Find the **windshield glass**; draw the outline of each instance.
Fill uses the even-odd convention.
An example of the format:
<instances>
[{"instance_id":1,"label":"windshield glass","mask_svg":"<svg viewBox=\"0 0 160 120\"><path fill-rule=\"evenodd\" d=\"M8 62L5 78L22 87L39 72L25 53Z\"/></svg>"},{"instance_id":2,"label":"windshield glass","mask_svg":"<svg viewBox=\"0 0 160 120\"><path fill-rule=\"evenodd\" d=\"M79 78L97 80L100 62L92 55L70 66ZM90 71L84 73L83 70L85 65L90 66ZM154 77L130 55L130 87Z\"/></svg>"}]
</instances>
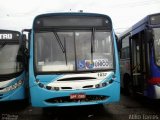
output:
<instances>
[{"instance_id":1,"label":"windshield glass","mask_svg":"<svg viewBox=\"0 0 160 120\"><path fill-rule=\"evenodd\" d=\"M57 32L47 31L44 31L40 32L36 32L35 35L35 55L36 67L37 71L44 72L42 71L48 72L69 71L82 71L112 69L113 67L113 51L112 47L111 34L110 32L102 31L97 31L93 33L92 31L75 31L69 32L65 31L65 32L61 31Z\"/></svg>"},{"instance_id":2,"label":"windshield glass","mask_svg":"<svg viewBox=\"0 0 160 120\"><path fill-rule=\"evenodd\" d=\"M0 75L11 74L21 72L22 68L22 63L17 61L17 56L19 48L19 45L17 44L18 45L14 44L0 43Z\"/></svg>"},{"instance_id":3,"label":"windshield glass","mask_svg":"<svg viewBox=\"0 0 160 120\"><path fill-rule=\"evenodd\" d=\"M160 66L160 28L155 28L153 29L154 35L154 41L155 55L155 60L157 65Z\"/></svg>"}]
</instances>

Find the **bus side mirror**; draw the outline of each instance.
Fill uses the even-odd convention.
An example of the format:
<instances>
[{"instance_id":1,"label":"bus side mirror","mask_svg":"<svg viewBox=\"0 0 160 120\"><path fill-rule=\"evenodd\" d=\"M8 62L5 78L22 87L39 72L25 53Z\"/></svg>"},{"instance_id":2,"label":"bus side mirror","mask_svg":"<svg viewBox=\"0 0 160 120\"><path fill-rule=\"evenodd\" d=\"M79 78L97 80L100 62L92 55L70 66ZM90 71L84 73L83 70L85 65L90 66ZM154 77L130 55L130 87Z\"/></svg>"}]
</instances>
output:
<instances>
[{"instance_id":1,"label":"bus side mirror","mask_svg":"<svg viewBox=\"0 0 160 120\"><path fill-rule=\"evenodd\" d=\"M24 34L22 34L22 40L25 41L26 41L26 35Z\"/></svg>"},{"instance_id":2,"label":"bus side mirror","mask_svg":"<svg viewBox=\"0 0 160 120\"><path fill-rule=\"evenodd\" d=\"M24 54L27 59L29 59L29 52L27 48L24 49Z\"/></svg>"},{"instance_id":3,"label":"bus side mirror","mask_svg":"<svg viewBox=\"0 0 160 120\"><path fill-rule=\"evenodd\" d=\"M146 30L146 38L149 43L152 43L153 41L153 37L152 30Z\"/></svg>"},{"instance_id":4,"label":"bus side mirror","mask_svg":"<svg viewBox=\"0 0 160 120\"><path fill-rule=\"evenodd\" d=\"M29 57L29 52L27 47L26 46L27 38L25 34L22 34L22 38L23 46L23 52L26 58L28 59Z\"/></svg>"},{"instance_id":5,"label":"bus side mirror","mask_svg":"<svg viewBox=\"0 0 160 120\"><path fill-rule=\"evenodd\" d=\"M21 55L17 55L17 60L18 62L22 62L23 60L23 56Z\"/></svg>"}]
</instances>

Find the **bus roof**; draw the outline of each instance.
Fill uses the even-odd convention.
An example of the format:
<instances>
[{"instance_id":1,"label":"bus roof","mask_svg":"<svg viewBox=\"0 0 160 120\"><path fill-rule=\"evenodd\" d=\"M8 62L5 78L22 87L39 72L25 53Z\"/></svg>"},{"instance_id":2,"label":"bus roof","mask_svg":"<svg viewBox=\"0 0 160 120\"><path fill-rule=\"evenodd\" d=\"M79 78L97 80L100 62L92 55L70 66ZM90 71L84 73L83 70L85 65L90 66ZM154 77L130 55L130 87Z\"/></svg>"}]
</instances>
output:
<instances>
[{"instance_id":1,"label":"bus roof","mask_svg":"<svg viewBox=\"0 0 160 120\"><path fill-rule=\"evenodd\" d=\"M155 13L157 14L152 14L148 15L136 23L121 34L120 33L119 38L122 38L130 34L133 35L143 30L147 27L151 25L151 23L150 18L153 17L158 16L158 18L157 18L159 21L158 25L159 23L160 25L160 13Z\"/></svg>"},{"instance_id":2,"label":"bus roof","mask_svg":"<svg viewBox=\"0 0 160 120\"><path fill-rule=\"evenodd\" d=\"M74 12L63 12L61 13L51 13L41 14L35 17L35 19L43 17L56 16L96 16L99 17L97 16L103 17L101 16L106 17L110 19L110 17L108 15L96 13L88 13Z\"/></svg>"},{"instance_id":3,"label":"bus roof","mask_svg":"<svg viewBox=\"0 0 160 120\"><path fill-rule=\"evenodd\" d=\"M84 26L82 25L87 26L87 25L90 26L99 26L99 25L103 26L107 24L106 20L108 20L108 22L110 25L110 27L112 27L112 23L111 18L107 15L95 13L77 13L71 12L68 12L64 13L52 13L37 15L39 16L35 17L34 22L34 27L40 27L44 26L55 27L59 25L60 26L73 26L71 25L76 26ZM91 19L91 18L95 18L96 19ZM104 19L104 21L101 20ZM88 21L87 19L88 16ZM56 19L57 17L57 21ZM83 18L85 19L82 19ZM67 20L68 19L70 20Z\"/></svg>"}]
</instances>

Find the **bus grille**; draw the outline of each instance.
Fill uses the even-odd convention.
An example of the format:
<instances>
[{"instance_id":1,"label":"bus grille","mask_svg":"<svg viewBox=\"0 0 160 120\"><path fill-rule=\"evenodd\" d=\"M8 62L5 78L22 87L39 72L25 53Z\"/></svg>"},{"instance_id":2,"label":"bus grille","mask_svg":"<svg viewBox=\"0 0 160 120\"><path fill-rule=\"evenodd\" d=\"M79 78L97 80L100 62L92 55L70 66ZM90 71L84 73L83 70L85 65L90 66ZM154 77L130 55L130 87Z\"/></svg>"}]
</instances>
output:
<instances>
[{"instance_id":1,"label":"bus grille","mask_svg":"<svg viewBox=\"0 0 160 120\"><path fill-rule=\"evenodd\" d=\"M62 97L53 98L45 100L46 102L53 103L64 103L79 102L97 102L95 101L99 102L97 101L103 101L107 99L108 97L109 96L97 95L86 95L86 98L84 99L77 99L73 100L69 98L71 97L68 96Z\"/></svg>"}]
</instances>

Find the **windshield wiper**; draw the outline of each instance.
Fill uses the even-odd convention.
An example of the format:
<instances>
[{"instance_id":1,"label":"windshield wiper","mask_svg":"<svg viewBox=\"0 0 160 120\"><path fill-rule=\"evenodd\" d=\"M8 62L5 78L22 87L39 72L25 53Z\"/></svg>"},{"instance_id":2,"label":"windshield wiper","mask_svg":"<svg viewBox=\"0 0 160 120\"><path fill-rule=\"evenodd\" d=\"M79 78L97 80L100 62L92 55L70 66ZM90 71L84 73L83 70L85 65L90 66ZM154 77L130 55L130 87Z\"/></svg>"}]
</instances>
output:
<instances>
[{"instance_id":1,"label":"windshield wiper","mask_svg":"<svg viewBox=\"0 0 160 120\"><path fill-rule=\"evenodd\" d=\"M93 53L95 51L94 48L95 35L95 30L96 29L92 28L92 32L91 41L91 53Z\"/></svg>"},{"instance_id":2,"label":"windshield wiper","mask_svg":"<svg viewBox=\"0 0 160 120\"><path fill-rule=\"evenodd\" d=\"M64 47L65 53L64 51L65 54L65 56L66 66L68 62L67 61L66 47L66 40L64 36Z\"/></svg>"},{"instance_id":3,"label":"windshield wiper","mask_svg":"<svg viewBox=\"0 0 160 120\"><path fill-rule=\"evenodd\" d=\"M93 54L95 50L95 46L94 48L95 44L94 46L95 42L94 44L95 38L95 28L92 28L91 43L91 60L93 63Z\"/></svg>"},{"instance_id":4,"label":"windshield wiper","mask_svg":"<svg viewBox=\"0 0 160 120\"><path fill-rule=\"evenodd\" d=\"M57 33L58 32L53 32L58 43L62 51L65 55L65 61L67 66L67 61L66 48L66 40L64 36L64 47L63 45Z\"/></svg>"},{"instance_id":5,"label":"windshield wiper","mask_svg":"<svg viewBox=\"0 0 160 120\"><path fill-rule=\"evenodd\" d=\"M65 50L63 45L57 33L55 32L53 32L60 47L63 53L65 53Z\"/></svg>"}]
</instances>

